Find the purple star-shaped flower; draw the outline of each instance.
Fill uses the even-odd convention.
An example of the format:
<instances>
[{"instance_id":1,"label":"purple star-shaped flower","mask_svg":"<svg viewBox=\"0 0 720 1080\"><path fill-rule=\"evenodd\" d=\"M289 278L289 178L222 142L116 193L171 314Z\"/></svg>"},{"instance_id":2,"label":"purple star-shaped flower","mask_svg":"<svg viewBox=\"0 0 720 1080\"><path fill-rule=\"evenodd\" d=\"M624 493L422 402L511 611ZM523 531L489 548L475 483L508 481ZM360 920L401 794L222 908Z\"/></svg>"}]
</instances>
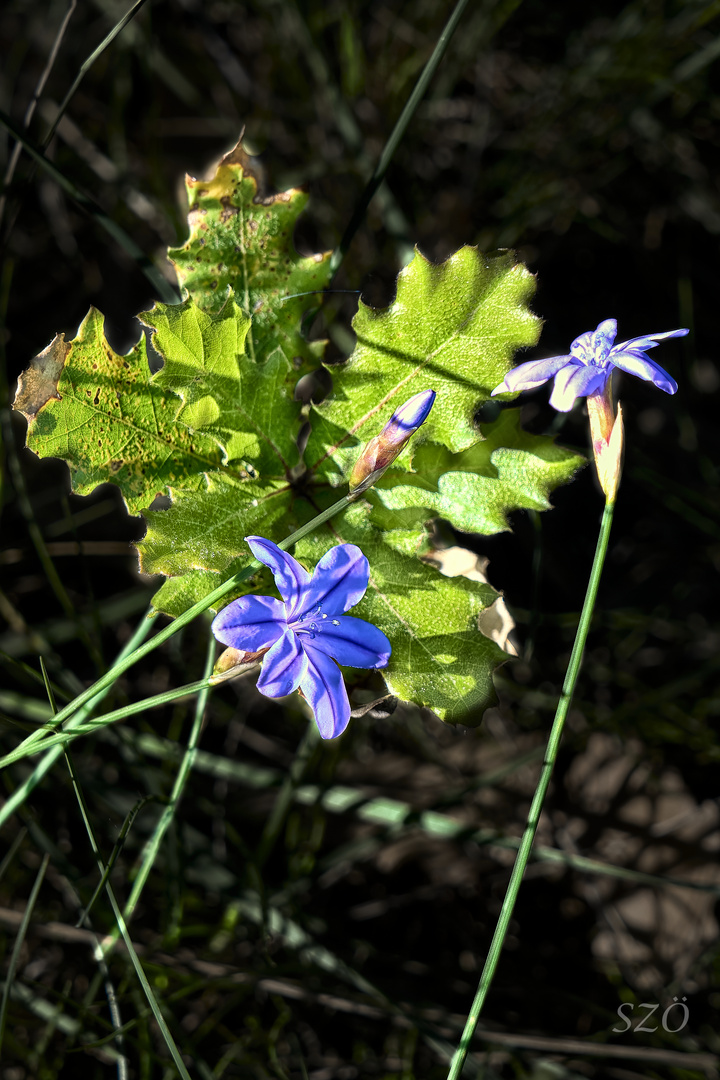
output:
<instances>
[{"instance_id":1,"label":"purple star-shaped flower","mask_svg":"<svg viewBox=\"0 0 720 1080\"><path fill-rule=\"evenodd\" d=\"M338 664L362 668L383 668L390 658L391 645L384 633L365 620L344 615L365 594L369 579L369 563L359 548L351 544L340 544L329 550L319 561L312 576L298 561L267 539L252 536L245 538L255 557L271 569L283 601L268 596L244 596L230 603L217 615L212 624L213 635L224 644L249 653L266 651L257 688L268 697L281 697L300 689L312 708L321 736L326 739L337 737L345 730L350 718L350 703Z\"/></svg>"},{"instance_id":2,"label":"purple star-shaped flower","mask_svg":"<svg viewBox=\"0 0 720 1080\"><path fill-rule=\"evenodd\" d=\"M595 331L587 331L576 338L571 345L570 354L526 362L511 370L500 385L492 391L493 395L504 392L517 392L534 388L554 378L554 387L549 403L557 410L567 412L572 409L576 397L603 395L615 367L648 381L669 394L674 394L678 388L673 378L658 364L645 355L646 351L656 346L661 340L685 336L689 329L681 329L637 337L613 346L617 331L617 320L609 319L600 323Z\"/></svg>"}]
</instances>

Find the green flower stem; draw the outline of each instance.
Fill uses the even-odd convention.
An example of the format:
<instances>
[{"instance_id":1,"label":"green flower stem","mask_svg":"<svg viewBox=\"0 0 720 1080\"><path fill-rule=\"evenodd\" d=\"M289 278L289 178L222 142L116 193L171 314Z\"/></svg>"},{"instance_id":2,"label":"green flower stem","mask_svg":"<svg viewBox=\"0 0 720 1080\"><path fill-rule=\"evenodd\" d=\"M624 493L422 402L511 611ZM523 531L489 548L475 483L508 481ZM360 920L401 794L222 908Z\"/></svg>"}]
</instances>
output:
<instances>
[{"instance_id":1,"label":"green flower stem","mask_svg":"<svg viewBox=\"0 0 720 1080\"><path fill-rule=\"evenodd\" d=\"M508 886L500 915L480 978L478 988L459 1044L453 1057L447 1080L456 1080L460 1077L475 1030L498 964L522 880L528 861L559 748L565 721L573 695L592 618L608 544L615 502L606 502L587 590L569 663L548 742L541 772Z\"/></svg>"},{"instance_id":2,"label":"green flower stem","mask_svg":"<svg viewBox=\"0 0 720 1080\"><path fill-rule=\"evenodd\" d=\"M255 573L261 565L254 559L244 568L186 611L147 642L123 656L95 683L62 709L41 729L33 733L17 748L14 754L24 751L21 756L25 756L34 747L48 738L47 731L60 725L100 693L114 684L120 676L140 659L151 652L219 600ZM277 545L285 550L346 508L350 503L350 498L346 495ZM6 819L6 812L10 799L0 811L0 826ZM6 758L0 764L9 763ZM147 703L138 703L142 706L147 707Z\"/></svg>"}]
</instances>

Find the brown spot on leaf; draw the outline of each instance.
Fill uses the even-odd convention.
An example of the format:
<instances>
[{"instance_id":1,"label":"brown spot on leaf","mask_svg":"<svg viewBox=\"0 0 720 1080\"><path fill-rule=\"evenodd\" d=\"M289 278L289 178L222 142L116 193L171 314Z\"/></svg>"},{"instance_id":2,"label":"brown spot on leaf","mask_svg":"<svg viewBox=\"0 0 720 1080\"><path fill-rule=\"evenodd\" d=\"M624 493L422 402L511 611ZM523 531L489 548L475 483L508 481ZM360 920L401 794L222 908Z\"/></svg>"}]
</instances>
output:
<instances>
[{"instance_id":1,"label":"brown spot on leaf","mask_svg":"<svg viewBox=\"0 0 720 1080\"><path fill-rule=\"evenodd\" d=\"M65 343L64 334L58 334L44 350L33 359L25 372L19 377L17 391L13 405L15 409L25 415L28 421L32 421L43 406L50 400L63 400L57 389L59 379L71 347L70 343Z\"/></svg>"},{"instance_id":2,"label":"brown spot on leaf","mask_svg":"<svg viewBox=\"0 0 720 1080\"><path fill-rule=\"evenodd\" d=\"M114 460L110 462L110 471L113 473L117 473L122 467L124 463L122 460Z\"/></svg>"},{"instance_id":3,"label":"brown spot on leaf","mask_svg":"<svg viewBox=\"0 0 720 1080\"><path fill-rule=\"evenodd\" d=\"M239 213L239 208L232 205L229 195L221 198L222 209L219 218L221 223L225 223Z\"/></svg>"}]
</instances>

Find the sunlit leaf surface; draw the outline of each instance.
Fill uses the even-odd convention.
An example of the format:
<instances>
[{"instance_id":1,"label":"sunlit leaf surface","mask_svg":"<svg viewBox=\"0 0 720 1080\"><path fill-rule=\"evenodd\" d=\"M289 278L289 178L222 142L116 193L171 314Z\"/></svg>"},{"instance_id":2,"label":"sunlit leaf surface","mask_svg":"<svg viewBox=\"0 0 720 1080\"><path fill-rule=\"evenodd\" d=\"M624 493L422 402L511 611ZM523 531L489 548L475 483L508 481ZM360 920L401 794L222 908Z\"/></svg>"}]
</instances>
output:
<instances>
[{"instance_id":1,"label":"sunlit leaf surface","mask_svg":"<svg viewBox=\"0 0 720 1080\"><path fill-rule=\"evenodd\" d=\"M256 171L242 149L235 149L209 181L189 180L190 239L171 253L187 295L181 304L158 304L140 316L163 363L156 375L149 374L145 338L125 357L115 354L104 338L100 313L91 311L73 342L59 336L23 375L16 404L29 420L28 444L40 455L63 457L70 465L74 490L84 494L106 479L118 484L131 511L143 510L149 527L139 546L142 570L168 578L154 598L155 609L178 616L251 560L245 537L256 533L278 542L338 498L361 445L380 431L397 407L420 390L433 389L438 394L429 419L378 484L342 514L298 545L296 555L310 568L333 543L350 542L360 545L370 563L370 585L356 612L385 631L394 651L384 676L392 694L433 709L449 722L477 723L493 698L492 671L506 656L478 627L478 616L498 598L491 586L462 576L444 577L428 558L428 523L440 517L463 532L490 534L508 529L508 514L519 509L548 510L551 490L571 479L582 458L520 428L518 410L502 410L493 422L477 426L477 411L514 362L516 350L535 344L541 324L528 307L535 280L508 252L491 259L467 246L437 266L418 253L399 276L395 300L384 310L361 305L353 323L358 343L347 363L331 366L332 390L321 404L305 409L294 395L299 374L322 355L322 344L308 344L301 330L302 316L317 298L287 296L322 288L328 280L326 256L300 257L293 246L291 233L306 196L295 190L267 198L258 195ZM274 593L273 579L263 569L236 591ZM169 509L148 509L158 493L171 496Z\"/></svg>"}]
</instances>

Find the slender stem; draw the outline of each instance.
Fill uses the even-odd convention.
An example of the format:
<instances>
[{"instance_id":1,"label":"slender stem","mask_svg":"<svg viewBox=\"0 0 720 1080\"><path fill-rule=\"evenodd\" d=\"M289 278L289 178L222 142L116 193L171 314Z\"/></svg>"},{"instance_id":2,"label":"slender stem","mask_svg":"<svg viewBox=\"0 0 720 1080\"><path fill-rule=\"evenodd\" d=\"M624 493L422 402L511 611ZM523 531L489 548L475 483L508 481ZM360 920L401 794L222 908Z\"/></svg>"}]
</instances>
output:
<instances>
[{"instance_id":1,"label":"slender stem","mask_svg":"<svg viewBox=\"0 0 720 1080\"><path fill-rule=\"evenodd\" d=\"M296 790L301 780L313 750L319 738L319 732L313 716L311 719L278 795L266 824L256 852L255 863L257 869L261 869L271 854L286 818Z\"/></svg>"},{"instance_id":2,"label":"slender stem","mask_svg":"<svg viewBox=\"0 0 720 1080\"><path fill-rule=\"evenodd\" d=\"M179 1074L183 1080L192 1080L169 1028L134 947L127 925L107 875L106 868L90 819L87 805L71 757L66 753L66 760L82 817L101 878L105 878L105 891L113 911L119 931L122 936L132 963L151 1010ZM104 957L104 950L100 945L100 954Z\"/></svg>"},{"instance_id":3,"label":"slender stem","mask_svg":"<svg viewBox=\"0 0 720 1080\"><path fill-rule=\"evenodd\" d=\"M6 800L0 809L0 828L24 801L47 773L62 753L62 745L50 747L30 774ZM84 694L85 700L69 721L66 731L82 723L101 702L110 690L112 684L103 676L103 686L99 688L97 682L91 695ZM148 618L144 618L139 623L133 635L120 652L116 665L123 659L133 654L153 625ZM20 746L26 747L29 740L26 739ZM31 739L43 732L34 732ZM42 745L37 749L44 750L46 746Z\"/></svg>"},{"instance_id":4,"label":"slender stem","mask_svg":"<svg viewBox=\"0 0 720 1080\"><path fill-rule=\"evenodd\" d=\"M143 853L141 867L135 879L123 913L126 923L131 920L165 835L177 813L188 778L195 762L210 688L209 684L215 652L215 640L209 635L207 649L203 685L198 694L190 736L173 785L168 804L164 810Z\"/></svg>"},{"instance_id":5,"label":"slender stem","mask_svg":"<svg viewBox=\"0 0 720 1080\"><path fill-rule=\"evenodd\" d=\"M71 18L77 6L77 0L70 0L69 6L57 32L44 69L37 83L31 100L26 110L23 120L23 129L28 129L38 103L56 60L62 42ZM16 142L9 159L2 185L2 193L0 193L0 224L2 221L7 195L21 152L21 144Z\"/></svg>"},{"instance_id":6,"label":"slender stem","mask_svg":"<svg viewBox=\"0 0 720 1080\"><path fill-rule=\"evenodd\" d=\"M113 27L101 42L86 59L81 66L72 84L58 108L56 117L44 137L41 145L43 150L47 149L60 121L82 80L98 58L139 11L147 0L136 0L136 2Z\"/></svg>"},{"instance_id":7,"label":"slender stem","mask_svg":"<svg viewBox=\"0 0 720 1080\"><path fill-rule=\"evenodd\" d=\"M0 769L26 757L54 747L62 747L84 735L95 732L101 728L144 712L196 694L206 694L212 687L209 676L203 679L125 706L81 723L75 723L77 718L73 717L67 727L56 733L47 724L35 734L46 733L42 741L28 747L26 740L12 751L0 758ZM214 639L210 637L210 642L214 645Z\"/></svg>"},{"instance_id":8,"label":"slender stem","mask_svg":"<svg viewBox=\"0 0 720 1080\"><path fill-rule=\"evenodd\" d=\"M608 544L615 503L606 502L587 590L569 663L548 742L539 781L534 795L500 915L480 978L478 988L462 1036L451 1063L448 1080L458 1080L462 1072L472 1038L496 970L532 846L560 744L564 724L573 695L591 622Z\"/></svg>"},{"instance_id":9,"label":"slender stem","mask_svg":"<svg viewBox=\"0 0 720 1080\"><path fill-rule=\"evenodd\" d=\"M0 1049L3 1043L7 1014L7 1009L23 944L25 940L34 908L39 894L50 859L50 854L46 853L43 859L22 917L17 936L11 953L0 1000Z\"/></svg>"},{"instance_id":10,"label":"slender stem","mask_svg":"<svg viewBox=\"0 0 720 1080\"><path fill-rule=\"evenodd\" d=\"M456 5L433 50L386 144L373 174L361 196L338 247L334 251L329 264L333 275L336 273L357 231L363 220L369 204L383 180L395 152L439 64L442 59L467 4L468 0L457 0Z\"/></svg>"},{"instance_id":11,"label":"slender stem","mask_svg":"<svg viewBox=\"0 0 720 1080\"><path fill-rule=\"evenodd\" d=\"M178 293L135 242L102 208L90 195L80 189L52 162L45 156L43 151L20 129L4 111L0 109L0 122L33 160L39 166L84 210L110 235L115 239L138 265L164 302L171 304L179 303Z\"/></svg>"}]
</instances>

